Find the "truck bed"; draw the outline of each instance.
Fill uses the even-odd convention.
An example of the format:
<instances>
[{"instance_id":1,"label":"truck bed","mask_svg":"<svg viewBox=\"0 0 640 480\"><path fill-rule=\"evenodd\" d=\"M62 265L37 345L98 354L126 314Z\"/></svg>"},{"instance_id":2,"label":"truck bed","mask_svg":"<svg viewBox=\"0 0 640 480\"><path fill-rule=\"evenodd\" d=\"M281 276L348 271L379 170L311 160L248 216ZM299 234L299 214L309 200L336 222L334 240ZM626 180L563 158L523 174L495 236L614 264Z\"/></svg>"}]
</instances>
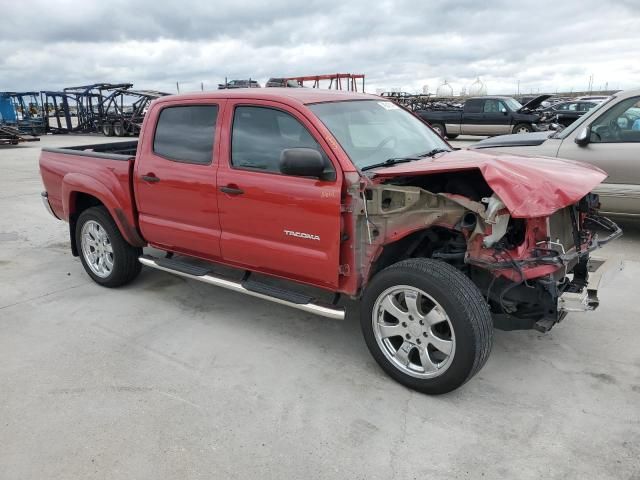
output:
<instances>
[{"instance_id":1,"label":"truck bed","mask_svg":"<svg viewBox=\"0 0 640 480\"><path fill-rule=\"evenodd\" d=\"M89 145L61 148L43 148L40 158L40 167L46 194L51 208L57 217L68 221L73 214L73 209L78 196L87 195L91 192L100 194L103 202L125 235L129 238L136 225L132 180L137 141L128 141L94 145Z\"/></svg>"},{"instance_id":2,"label":"truck bed","mask_svg":"<svg viewBox=\"0 0 640 480\"><path fill-rule=\"evenodd\" d=\"M72 154L77 156L81 156L119 160L128 160L136 155L138 141L117 142L89 145L76 146L60 148L43 148L42 150L47 152L67 154Z\"/></svg>"}]
</instances>

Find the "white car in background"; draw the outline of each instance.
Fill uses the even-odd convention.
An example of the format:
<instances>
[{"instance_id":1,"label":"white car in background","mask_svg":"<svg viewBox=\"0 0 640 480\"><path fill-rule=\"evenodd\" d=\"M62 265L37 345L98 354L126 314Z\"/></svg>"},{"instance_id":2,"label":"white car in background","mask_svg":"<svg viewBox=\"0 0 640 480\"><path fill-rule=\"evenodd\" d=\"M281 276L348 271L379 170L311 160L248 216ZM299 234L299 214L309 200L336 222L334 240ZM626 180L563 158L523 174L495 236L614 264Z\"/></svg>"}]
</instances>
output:
<instances>
[{"instance_id":1,"label":"white car in background","mask_svg":"<svg viewBox=\"0 0 640 480\"><path fill-rule=\"evenodd\" d=\"M564 130L536 132L527 134L505 135L486 139L475 144L471 148L490 149L523 155L556 157L577 160L592 164L604 170L610 176L594 191L600 195L603 214L640 217L640 89L620 92L608 98L581 117Z\"/></svg>"}]
</instances>

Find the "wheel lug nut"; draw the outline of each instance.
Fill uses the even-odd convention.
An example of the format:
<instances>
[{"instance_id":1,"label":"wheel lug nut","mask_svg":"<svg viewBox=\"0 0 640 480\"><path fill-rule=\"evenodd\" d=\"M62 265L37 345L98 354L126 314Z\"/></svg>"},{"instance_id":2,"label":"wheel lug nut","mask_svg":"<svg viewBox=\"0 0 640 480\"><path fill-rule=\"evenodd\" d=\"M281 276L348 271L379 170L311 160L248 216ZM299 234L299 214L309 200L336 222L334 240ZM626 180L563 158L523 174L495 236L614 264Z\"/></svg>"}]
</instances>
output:
<instances>
[{"instance_id":1,"label":"wheel lug nut","mask_svg":"<svg viewBox=\"0 0 640 480\"><path fill-rule=\"evenodd\" d=\"M423 332L423 336L426 337L429 335L425 332Z\"/></svg>"},{"instance_id":2,"label":"wheel lug nut","mask_svg":"<svg viewBox=\"0 0 640 480\"><path fill-rule=\"evenodd\" d=\"M409 339L411 338L411 335L410 334L406 334L406 338Z\"/></svg>"},{"instance_id":3,"label":"wheel lug nut","mask_svg":"<svg viewBox=\"0 0 640 480\"><path fill-rule=\"evenodd\" d=\"M407 326L406 322L402 322L402 326L404 327L408 327Z\"/></svg>"},{"instance_id":4,"label":"wheel lug nut","mask_svg":"<svg viewBox=\"0 0 640 480\"><path fill-rule=\"evenodd\" d=\"M420 325L424 325L424 323L421 319L419 322Z\"/></svg>"},{"instance_id":5,"label":"wheel lug nut","mask_svg":"<svg viewBox=\"0 0 640 480\"><path fill-rule=\"evenodd\" d=\"M421 344L421 341L418 337L417 342L419 344Z\"/></svg>"},{"instance_id":6,"label":"wheel lug nut","mask_svg":"<svg viewBox=\"0 0 640 480\"><path fill-rule=\"evenodd\" d=\"M411 320L412 322L413 318L412 315L410 315L408 316L409 320Z\"/></svg>"}]
</instances>

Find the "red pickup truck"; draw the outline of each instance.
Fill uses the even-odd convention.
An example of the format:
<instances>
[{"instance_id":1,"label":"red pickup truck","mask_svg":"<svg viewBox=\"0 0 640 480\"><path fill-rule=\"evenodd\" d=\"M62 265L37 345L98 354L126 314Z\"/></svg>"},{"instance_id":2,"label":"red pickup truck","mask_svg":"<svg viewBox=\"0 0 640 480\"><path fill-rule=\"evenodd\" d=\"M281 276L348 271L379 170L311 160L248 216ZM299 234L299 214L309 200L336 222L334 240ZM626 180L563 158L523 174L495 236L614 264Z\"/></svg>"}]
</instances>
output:
<instances>
[{"instance_id":1,"label":"red pickup truck","mask_svg":"<svg viewBox=\"0 0 640 480\"><path fill-rule=\"evenodd\" d=\"M40 160L44 205L56 217L70 223L71 250L81 261L88 275L99 284L112 288L134 280L143 265L336 319L345 318L341 294L360 301L361 328L370 351L383 370L402 384L435 395L457 388L478 372L490 355L493 328L548 330L569 311L595 309L597 301L592 250L622 233L613 222L597 215L598 199L589 192L607 176L601 170L578 163L547 158L529 159L478 151L454 150L420 119L389 101L370 95L315 90L315 89L234 90L163 97L152 103L137 141L43 150Z\"/></svg>"}]
</instances>

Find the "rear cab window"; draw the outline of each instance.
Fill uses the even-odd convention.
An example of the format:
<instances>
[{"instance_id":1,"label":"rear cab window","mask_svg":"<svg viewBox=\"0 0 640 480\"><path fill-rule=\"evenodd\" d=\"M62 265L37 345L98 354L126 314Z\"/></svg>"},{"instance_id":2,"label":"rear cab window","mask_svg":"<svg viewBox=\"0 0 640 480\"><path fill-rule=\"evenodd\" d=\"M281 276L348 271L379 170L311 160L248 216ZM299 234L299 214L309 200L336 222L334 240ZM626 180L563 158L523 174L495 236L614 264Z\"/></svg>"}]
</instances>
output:
<instances>
[{"instance_id":1,"label":"rear cab window","mask_svg":"<svg viewBox=\"0 0 640 480\"><path fill-rule=\"evenodd\" d=\"M212 163L216 121L218 116L218 105L185 105L183 106L171 106L163 108L159 114L154 137L153 150L155 154L172 161L195 164L208 165Z\"/></svg>"},{"instance_id":2,"label":"rear cab window","mask_svg":"<svg viewBox=\"0 0 640 480\"><path fill-rule=\"evenodd\" d=\"M480 99L472 99L467 101L464 105L464 112L467 113L481 113L483 108L484 102L484 100Z\"/></svg>"}]
</instances>

